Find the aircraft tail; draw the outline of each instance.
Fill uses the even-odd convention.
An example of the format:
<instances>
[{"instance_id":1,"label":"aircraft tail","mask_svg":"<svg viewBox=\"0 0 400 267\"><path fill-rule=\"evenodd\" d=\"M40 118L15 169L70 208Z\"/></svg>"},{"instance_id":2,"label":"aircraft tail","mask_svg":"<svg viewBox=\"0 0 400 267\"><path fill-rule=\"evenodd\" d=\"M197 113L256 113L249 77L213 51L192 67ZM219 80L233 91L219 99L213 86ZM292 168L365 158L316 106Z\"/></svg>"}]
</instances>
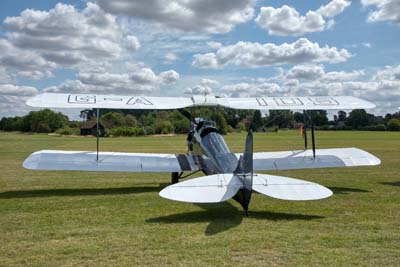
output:
<instances>
[{"instance_id":1,"label":"aircraft tail","mask_svg":"<svg viewBox=\"0 0 400 267\"><path fill-rule=\"evenodd\" d=\"M239 160L238 165L234 173L240 179L243 184L242 188L238 192L234 197L235 200L241 204L247 215L248 215L248 209L251 198L252 193L253 177L253 134L250 129L248 133L246 139L244 152L242 156L241 156Z\"/></svg>"}]
</instances>

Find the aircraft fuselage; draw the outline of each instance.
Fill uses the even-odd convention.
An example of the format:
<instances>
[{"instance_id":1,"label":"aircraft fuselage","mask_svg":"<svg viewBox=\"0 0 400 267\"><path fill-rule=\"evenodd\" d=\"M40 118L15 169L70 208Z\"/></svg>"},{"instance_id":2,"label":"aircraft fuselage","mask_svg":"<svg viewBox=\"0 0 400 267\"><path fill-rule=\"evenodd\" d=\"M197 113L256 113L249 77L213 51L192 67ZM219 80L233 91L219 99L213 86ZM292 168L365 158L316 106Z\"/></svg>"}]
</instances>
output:
<instances>
[{"instance_id":1,"label":"aircraft fuselage","mask_svg":"<svg viewBox=\"0 0 400 267\"><path fill-rule=\"evenodd\" d=\"M238 165L238 159L229 149L224 139L218 130L209 122L202 120L197 123L192 125L192 129L187 138L189 153L194 156L195 162L201 171L208 175L222 173L233 173Z\"/></svg>"}]
</instances>

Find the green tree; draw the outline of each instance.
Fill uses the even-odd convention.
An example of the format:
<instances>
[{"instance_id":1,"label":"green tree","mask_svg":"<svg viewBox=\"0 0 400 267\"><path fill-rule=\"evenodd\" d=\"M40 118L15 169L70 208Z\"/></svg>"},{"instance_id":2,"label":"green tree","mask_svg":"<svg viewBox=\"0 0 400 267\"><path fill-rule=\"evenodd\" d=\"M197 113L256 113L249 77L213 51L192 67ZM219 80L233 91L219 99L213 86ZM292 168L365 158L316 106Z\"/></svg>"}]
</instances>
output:
<instances>
[{"instance_id":1,"label":"green tree","mask_svg":"<svg viewBox=\"0 0 400 267\"><path fill-rule=\"evenodd\" d=\"M108 112L104 114L103 114L100 119L106 126L107 127L111 128L116 127L124 126L125 122L125 118L123 114L118 112Z\"/></svg>"},{"instance_id":2,"label":"green tree","mask_svg":"<svg viewBox=\"0 0 400 267\"><path fill-rule=\"evenodd\" d=\"M327 116L327 112L324 110L314 110L316 111L312 111L311 115L313 116L313 120L315 125L318 126L327 125L329 121Z\"/></svg>"},{"instance_id":3,"label":"green tree","mask_svg":"<svg viewBox=\"0 0 400 267\"><path fill-rule=\"evenodd\" d=\"M391 131L400 131L400 120L396 118L393 118L389 120L387 126L388 124L388 130Z\"/></svg>"},{"instance_id":4,"label":"green tree","mask_svg":"<svg viewBox=\"0 0 400 267\"><path fill-rule=\"evenodd\" d=\"M130 127L136 127L138 126L138 122L135 116L131 115L132 114L127 114L125 117L125 126Z\"/></svg>"},{"instance_id":5,"label":"green tree","mask_svg":"<svg viewBox=\"0 0 400 267\"><path fill-rule=\"evenodd\" d=\"M263 125L263 120L261 116L261 112L258 110L257 109L254 113L251 123L251 124L250 128L255 131L259 131Z\"/></svg>"},{"instance_id":6,"label":"green tree","mask_svg":"<svg viewBox=\"0 0 400 267\"><path fill-rule=\"evenodd\" d=\"M29 113L29 119L30 127L31 131L36 132L44 132L42 133L52 132L67 125L68 120L66 116L59 112L57 113L49 109L45 109L43 110L37 111L33 111Z\"/></svg>"},{"instance_id":7,"label":"green tree","mask_svg":"<svg viewBox=\"0 0 400 267\"><path fill-rule=\"evenodd\" d=\"M268 127L276 125L280 128L287 128L292 127L294 123L294 119L293 112L289 110L271 110L268 119L268 123L267 125Z\"/></svg>"},{"instance_id":8,"label":"green tree","mask_svg":"<svg viewBox=\"0 0 400 267\"><path fill-rule=\"evenodd\" d=\"M355 109L349 113L349 115L345 122L346 126L350 126L354 129L358 129L367 126L369 123L369 117L367 113L364 109Z\"/></svg>"},{"instance_id":9,"label":"green tree","mask_svg":"<svg viewBox=\"0 0 400 267\"><path fill-rule=\"evenodd\" d=\"M158 119L154 122L154 130L156 134L169 134L174 132L174 128L172 123L168 120Z\"/></svg>"},{"instance_id":10,"label":"green tree","mask_svg":"<svg viewBox=\"0 0 400 267\"><path fill-rule=\"evenodd\" d=\"M228 130L228 125L226 120L223 114L223 109L220 109L216 111L215 116L215 122L217 126L217 128L221 133L222 134L227 134Z\"/></svg>"}]
</instances>

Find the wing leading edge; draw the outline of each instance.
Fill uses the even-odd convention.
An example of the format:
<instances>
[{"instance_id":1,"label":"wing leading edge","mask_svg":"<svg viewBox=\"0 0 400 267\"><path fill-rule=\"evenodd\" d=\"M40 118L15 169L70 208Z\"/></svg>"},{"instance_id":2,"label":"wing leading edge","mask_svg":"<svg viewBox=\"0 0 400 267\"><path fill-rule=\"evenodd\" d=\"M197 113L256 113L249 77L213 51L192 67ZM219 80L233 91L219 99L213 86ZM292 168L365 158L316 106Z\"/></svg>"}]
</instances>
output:
<instances>
[{"instance_id":1,"label":"wing leading edge","mask_svg":"<svg viewBox=\"0 0 400 267\"><path fill-rule=\"evenodd\" d=\"M102 171L125 172L171 172L194 171L196 167L191 156L186 155L141 153L127 153L105 152L99 152L99 161L96 160L96 152L74 151L46 150L42 150L32 154L24 161L23 166L28 169L39 170L59 170L82 171Z\"/></svg>"},{"instance_id":2,"label":"wing leading edge","mask_svg":"<svg viewBox=\"0 0 400 267\"><path fill-rule=\"evenodd\" d=\"M186 97L155 97L133 96L104 95L84 94L70 94L44 93L33 97L27 101L27 105L34 107L63 108L83 108L88 109L92 108L121 109L138 109L157 110L178 109L187 107L202 106L221 106L236 109L265 110L329 110L352 109L366 109L376 107L373 103L355 97L345 96L286 97L264 97L242 98L219 98L212 95L195 95L190 98Z\"/></svg>"}]
</instances>

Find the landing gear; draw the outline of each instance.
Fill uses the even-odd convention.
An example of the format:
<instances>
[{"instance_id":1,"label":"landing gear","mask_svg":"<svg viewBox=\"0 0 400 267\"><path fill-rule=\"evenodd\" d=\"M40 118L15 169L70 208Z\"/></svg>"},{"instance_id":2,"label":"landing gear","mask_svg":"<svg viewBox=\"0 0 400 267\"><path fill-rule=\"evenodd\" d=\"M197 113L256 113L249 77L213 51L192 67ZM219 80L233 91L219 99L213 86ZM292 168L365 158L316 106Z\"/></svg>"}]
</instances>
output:
<instances>
[{"instance_id":1,"label":"landing gear","mask_svg":"<svg viewBox=\"0 0 400 267\"><path fill-rule=\"evenodd\" d=\"M173 184L178 183L180 179L186 178L200 171L201 170L197 170L195 171L190 173L186 175L182 175L185 173L183 172L172 172L171 175L171 183Z\"/></svg>"},{"instance_id":2,"label":"landing gear","mask_svg":"<svg viewBox=\"0 0 400 267\"><path fill-rule=\"evenodd\" d=\"M172 172L171 175L171 184L174 184L179 182L180 174L181 173L176 172Z\"/></svg>"}]
</instances>

